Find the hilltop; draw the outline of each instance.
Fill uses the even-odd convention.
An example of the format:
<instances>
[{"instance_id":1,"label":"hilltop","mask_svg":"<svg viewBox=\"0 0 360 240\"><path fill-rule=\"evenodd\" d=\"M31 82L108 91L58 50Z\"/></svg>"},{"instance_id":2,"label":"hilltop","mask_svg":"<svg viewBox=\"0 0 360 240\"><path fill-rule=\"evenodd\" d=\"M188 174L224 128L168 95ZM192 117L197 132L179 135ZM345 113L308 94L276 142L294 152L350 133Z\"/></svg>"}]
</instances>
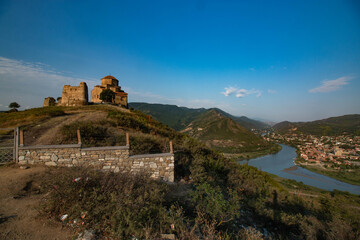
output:
<instances>
[{"instance_id":1,"label":"hilltop","mask_svg":"<svg viewBox=\"0 0 360 240\"><path fill-rule=\"evenodd\" d=\"M204 108L194 109L183 107L179 107L175 105L158 104L140 103L129 103L129 106L151 116L155 119L172 128L178 131L183 130L186 126L200 115L206 111Z\"/></svg>"},{"instance_id":2,"label":"hilltop","mask_svg":"<svg viewBox=\"0 0 360 240\"><path fill-rule=\"evenodd\" d=\"M76 133L76 129L80 129L84 146L106 146L125 145L125 133L129 131L133 146L132 153L145 153L162 152L166 151L165 147L165 143L169 141L169 137L175 137L176 131L156 121L149 122L148 116L137 111L131 111L120 106L103 104L105 105L92 105L73 107L58 106L41 108L36 108L18 112L0 114L0 127L9 127L20 126L24 131L24 141L25 145L41 145L64 144L70 144L77 143Z\"/></svg>"},{"instance_id":3,"label":"hilltop","mask_svg":"<svg viewBox=\"0 0 360 240\"><path fill-rule=\"evenodd\" d=\"M183 130L193 121L204 113L208 111L213 109L217 111L226 117L230 118L239 124L243 127L249 130L254 129L262 129L270 127L265 123L248 118L244 116L238 117L225 112L217 108L207 109L203 108L195 109L183 107L179 107L175 105L157 104L153 104L136 102L133 102L128 105L133 108L141 111L152 116L157 120L163 123L176 130Z\"/></svg>"},{"instance_id":4,"label":"hilltop","mask_svg":"<svg viewBox=\"0 0 360 240\"><path fill-rule=\"evenodd\" d=\"M174 130L140 112L109 105L92 105L79 107L52 107L31 109L24 111L9 113L0 113L0 126L5 127L21 126L24 131L25 144L76 143L76 129L80 129L84 146L124 145L124 132L130 132L130 150L136 153L145 153L167 151L166 144L170 140L174 141L176 183L168 184L147 178L146 174L133 176L126 173L106 173L89 169L71 168L49 168L48 171L36 170L37 174L26 173L26 181L14 177L12 181L2 181L2 188L7 189L0 197L1 202L9 206L20 204L33 204L22 208L25 213L37 205L41 214L37 217L61 223L64 227L78 231L93 229L98 236L122 239L133 237L141 239L158 239L162 233L173 233L180 239L259 239L263 237L275 239L304 239L309 238L334 239L358 239L360 234L359 203L357 196L337 191L331 193L313 188L291 180L276 178L247 165L242 165L213 151L200 142L184 134ZM214 110L210 110L208 117L218 116L216 121L240 134L244 129ZM0 208L2 219L6 227L6 231L21 231L17 223L5 218L13 212ZM0 167L1 176L12 168ZM68 214L66 223L58 219L64 214ZM13 196L21 198L21 202L16 202ZM216 133L216 127L209 135ZM82 179L75 183L76 178Z\"/></svg>"},{"instance_id":5,"label":"hilltop","mask_svg":"<svg viewBox=\"0 0 360 240\"><path fill-rule=\"evenodd\" d=\"M280 133L290 133L288 132L300 133L316 135L331 136L337 135L348 134L360 135L360 114L353 114L351 115L346 115L308 122L289 122L287 121L281 122L273 126L274 129Z\"/></svg>"},{"instance_id":6,"label":"hilltop","mask_svg":"<svg viewBox=\"0 0 360 240\"><path fill-rule=\"evenodd\" d=\"M207 146L225 153L234 153L257 152L267 150L274 148L270 151L276 151L275 147L250 131L252 128L262 129L266 127L266 124L244 117L235 117L217 108L205 109L191 109L183 107L178 107L174 105L151 104L143 103L131 103L129 106L144 112L150 115L159 121L173 128L189 135L205 143Z\"/></svg>"},{"instance_id":7,"label":"hilltop","mask_svg":"<svg viewBox=\"0 0 360 240\"><path fill-rule=\"evenodd\" d=\"M267 148L269 144L253 133L243 127L232 119L225 116L223 112L216 109L209 109L197 117L196 119L189 123L185 129L181 131L205 143L209 147L213 148L226 153L235 153L259 151Z\"/></svg>"}]
</instances>

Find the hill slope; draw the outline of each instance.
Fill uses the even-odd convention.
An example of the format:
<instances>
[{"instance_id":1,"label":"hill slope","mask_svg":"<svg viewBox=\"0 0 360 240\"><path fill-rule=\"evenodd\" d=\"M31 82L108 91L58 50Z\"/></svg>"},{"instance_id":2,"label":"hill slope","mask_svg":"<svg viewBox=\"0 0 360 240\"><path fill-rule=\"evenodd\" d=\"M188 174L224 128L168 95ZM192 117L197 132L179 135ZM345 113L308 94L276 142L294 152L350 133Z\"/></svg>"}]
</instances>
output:
<instances>
[{"instance_id":1,"label":"hill slope","mask_svg":"<svg viewBox=\"0 0 360 240\"><path fill-rule=\"evenodd\" d=\"M194 109L183 107L179 107L175 105L154 104L142 103L138 103L130 103L129 106L133 108L141 111L152 116L157 120L167 125L176 130L183 130L189 124L202 114L208 110L203 108L198 109ZM249 130L254 129L264 129L270 126L262 122L251 119L244 116L238 117L234 116L219 109L215 109L223 115L234 120L236 122L245 128Z\"/></svg>"},{"instance_id":2,"label":"hill slope","mask_svg":"<svg viewBox=\"0 0 360 240\"><path fill-rule=\"evenodd\" d=\"M203 142L208 146L227 153L238 153L250 151L257 151L268 148L269 144L262 139L243 127L232 119L224 115L223 111L216 109L209 109L200 115L193 121L182 131Z\"/></svg>"},{"instance_id":3,"label":"hill slope","mask_svg":"<svg viewBox=\"0 0 360 240\"><path fill-rule=\"evenodd\" d=\"M45 176L39 175L37 179L29 179L26 186L32 183L35 191L19 185L22 200L17 198L16 202L23 201L26 206L25 210L32 209L29 200L41 197L44 201L45 214L38 217L60 222L59 217L66 212L70 225L62 221L63 226L79 228L74 224L85 213L84 221L86 229L96 229L96 233L104 237L122 239L128 239L133 237L144 239L158 239L162 233L174 233L180 239L260 239L263 233L273 239L357 239L360 234L359 204L358 197L347 193L320 191L291 180L280 179L278 183L269 175L247 165L241 165L236 162L223 157L192 138L173 130L154 120L149 121L146 115L138 111L131 111L113 106L97 105L80 107L58 107L40 108L11 113L0 113L0 126L12 127L22 125L26 145L34 137L33 144L71 143L76 142L76 129L80 129L83 143L88 146L111 145L123 145L124 132L130 132L130 149L136 153L167 151L163 147L170 139L174 141L175 161L175 173L178 183L170 185L149 180L146 176L132 177L123 173L108 174L87 169L65 168L53 168ZM240 135L245 130L215 110L209 110L200 123L209 123L209 136L224 127ZM15 181L4 181L4 189L14 189L13 185ZM6 194L0 201L9 202L13 195ZM0 215L8 216L14 213L4 211L0 206ZM49 136L47 143L43 142L45 134ZM77 177L84 180L74 182ZM13 223L5 220L2 224ZM4 167L0 170L7 171Z\"/></svg>"},{"instance_id":4,"label":"hill slope","mask_svg":"<svg viewBox=\"0 0 360 240\"><path fill-rule=\"evenodd\" d=\"M156 120L161 122L178 131L183 129L191 122L195 119L201 114L207 110L203 108L197 109L192 109L184 107L179 107L175 105L154 104L142 103L130 103L129 106L144 113L152 116Z\"/></svg>"},{"instance_id":5,"label":"hill slope","mask_svg":"<svg viewBox=\"0 0 360 240\"><path fill-rule=\"evenodd\" d=\"M223 115L233 120L237 123L241 125L243 127L249 130L254 129L265 129L270 127L271 126L263 122L248 118L249 117L243 116L239 116L241 117L234 116L226 112L219 109L215 109Z\"/></svg>"},{"instance_id":6,"label":"hill slope","mask_svg":"<svg viewBox=\"0 0 360 240\"><path fill-rule=\"evenodd\" d=\"M281 122L273 126L274 129L281 133L289 133L287 132L302 133L316 135L332 135L351 134L360 135L360 114L353 114L351 115L347 115L335 117L309 122Z\"/></svg>"}]
</instances>

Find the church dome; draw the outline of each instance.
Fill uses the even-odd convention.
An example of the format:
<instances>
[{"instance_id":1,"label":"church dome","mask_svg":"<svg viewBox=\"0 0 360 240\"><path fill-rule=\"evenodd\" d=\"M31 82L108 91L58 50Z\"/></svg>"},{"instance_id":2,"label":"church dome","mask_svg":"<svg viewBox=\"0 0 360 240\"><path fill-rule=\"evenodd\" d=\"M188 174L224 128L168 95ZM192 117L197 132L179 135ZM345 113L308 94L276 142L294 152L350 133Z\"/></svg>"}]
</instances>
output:
<instances>
[{"instance_id":1,"label":"church dome","mask_svg":"<svg viewBox=\"0 0 360 240\"><path fill-rule=\"evenodd\" d=\"M103 79L113 79L118 80L116 78L110 75L108 75L102 78Z\"/></svg>"}]
</instances>

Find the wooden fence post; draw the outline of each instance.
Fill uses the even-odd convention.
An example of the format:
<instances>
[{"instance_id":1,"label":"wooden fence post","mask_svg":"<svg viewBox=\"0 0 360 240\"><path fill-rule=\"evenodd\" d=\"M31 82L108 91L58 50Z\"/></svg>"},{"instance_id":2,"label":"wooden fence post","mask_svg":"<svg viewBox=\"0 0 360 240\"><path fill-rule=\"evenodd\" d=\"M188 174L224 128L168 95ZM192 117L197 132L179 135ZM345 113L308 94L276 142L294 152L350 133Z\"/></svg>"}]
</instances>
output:
<instances>
[{"instance_id":1,"label":"wooden fence post","mask_svg":"<svg viewBox=\"0 0 360 240\"><path fill-rule=\"evenodd\" d=\"M129 134L130 133L126 132L126 146L130 147L128 146L130 146L129 139Z\"/></svg>"},{"instance_id":2,"label":"wooden fence post","mask_svg":"<svg viewBox=\"0 0 360 240\"><path fill-rule=\"evenodd\" d=\"M173 143L174 142L170 141L170 153L174 154L173 153Z\"/></svg>"},{"instance_id":3,"label":"wooden fence post","mask_svg":"<svg viewBox=\"0 0 360 240\"><path fill-rule=\"evenodd\" d=\"M23 147L24 145L23 131L24 130L20 130L20 146Z\"/></svg>"},{"instance_id":4,"label":"wooden fence post","mask_svg":"<svg viewBox=\"0 0 360 240\"><path fill-rule=\"evenodd\" d=\"M81 144L81 136L80 131L78 128L77 131L78 144Z\"/></svg>"},{"instance_id":5,"label":"wooden fence post","mask_svg":"<svg viewBox=\"0 0 360 240\"><path fill-rule=\"evenodd\" d=\"M13 153L14 152L13 156L14 160L17 164L18 160L19 148L19 127L16 127L14 130L14 149Z\"/></svg>"}]
</instances>

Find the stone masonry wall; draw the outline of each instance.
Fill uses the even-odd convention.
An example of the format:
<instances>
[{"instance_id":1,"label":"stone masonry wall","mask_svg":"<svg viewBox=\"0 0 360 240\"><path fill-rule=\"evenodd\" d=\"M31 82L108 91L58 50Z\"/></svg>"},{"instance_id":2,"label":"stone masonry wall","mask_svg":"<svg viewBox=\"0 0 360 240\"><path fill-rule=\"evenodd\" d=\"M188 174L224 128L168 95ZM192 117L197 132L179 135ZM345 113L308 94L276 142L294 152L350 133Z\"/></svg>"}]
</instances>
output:
<instances>
[{"instance_id":1,"label":"stone masonry wall","mask_svg":"<svg viewBox=\"0 0 360 240\"><path fill-rule=\"evenodd\" d=\"M43 164L49 166L65 166L69 167L76 166L93 166L100 169L118 172L137 172L144 171L150 173L152 178L161 179L171 182L174 182L174 154L170 153L155 154L137 155L129 156L129 146L102 147L82 148L80 144L73 144L71 145L58 145L36 146L31 146L19 147L19 164Z\"/></svg>"},{"instance_id":2,"label":"stone masonry wall","mask_svg":"<svg viewBox=\"0 0 360 240\"><path fill-rule=\"evenodd\" d=\"M62 106L78 106L87 105L88 103L88 88L86 83L85 82L81 82L79 86L76 86L64 85L63 88L61 103Z\"/></svg>"}]
</instances>

